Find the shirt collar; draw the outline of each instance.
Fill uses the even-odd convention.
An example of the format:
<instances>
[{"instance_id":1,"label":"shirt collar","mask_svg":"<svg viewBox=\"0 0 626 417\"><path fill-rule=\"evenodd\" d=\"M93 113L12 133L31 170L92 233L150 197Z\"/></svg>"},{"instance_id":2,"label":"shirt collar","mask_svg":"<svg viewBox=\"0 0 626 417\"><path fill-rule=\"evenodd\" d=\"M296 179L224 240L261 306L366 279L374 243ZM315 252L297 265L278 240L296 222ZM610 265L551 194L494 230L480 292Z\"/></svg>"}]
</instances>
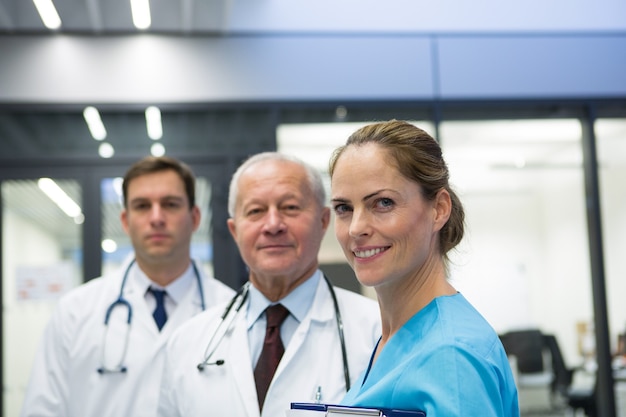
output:
<instances>
[{"instance_id":1,"label":"shirt collar","mask_svg":"<svg viewBox=\"0 0 626 417\"><path fill-rule=\"evenodd\" d=\"M247 328L250 329L269 305L279 303L286 307L294 318L300 323L304 318L308 312L313 302L314 296L310 296L315 294L321 274L321 270L316 270L313 274L282 299L274 303L270 302L258 289L251 285L249 291L249 300L247 312Z\"/></svg>"},{"instance_id":2,"label":"shirt collar","mask_svg":"<svg viewBox=\"0 0 626 417\"><path fill-rule=\"evenodd\" d=\"M145 294L149 287L165 290L168 296L177 304L181 302L187 293L195 278L195 271L191 263L183 274L177 278L164 288L150 280L148 276L143 272L136 263L133 266L131 275L134 282L134 286L140 291L140 294Z\"/></svg>"}]
</instances>

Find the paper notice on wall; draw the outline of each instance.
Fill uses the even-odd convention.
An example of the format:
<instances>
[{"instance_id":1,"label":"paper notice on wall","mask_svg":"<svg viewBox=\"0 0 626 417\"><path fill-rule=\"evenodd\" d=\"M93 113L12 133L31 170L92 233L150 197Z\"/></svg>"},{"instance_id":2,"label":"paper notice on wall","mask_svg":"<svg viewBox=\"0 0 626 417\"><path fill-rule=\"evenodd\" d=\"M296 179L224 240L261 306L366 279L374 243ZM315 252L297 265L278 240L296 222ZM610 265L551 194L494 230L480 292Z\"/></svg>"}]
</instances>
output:
<instances>
[{"instance_id":1,"label":"paper notice on wall","mask_svg":"<svg viewBox=\"0 0 626 417\"><path fill-rule=\"evenodd\" d=\"M71 262L63 262L50 265L42 266L18 266L16 269L16 278L17 300L37 300L56 299L73 287L73 270Z\"/></svg>"}]
</instances>

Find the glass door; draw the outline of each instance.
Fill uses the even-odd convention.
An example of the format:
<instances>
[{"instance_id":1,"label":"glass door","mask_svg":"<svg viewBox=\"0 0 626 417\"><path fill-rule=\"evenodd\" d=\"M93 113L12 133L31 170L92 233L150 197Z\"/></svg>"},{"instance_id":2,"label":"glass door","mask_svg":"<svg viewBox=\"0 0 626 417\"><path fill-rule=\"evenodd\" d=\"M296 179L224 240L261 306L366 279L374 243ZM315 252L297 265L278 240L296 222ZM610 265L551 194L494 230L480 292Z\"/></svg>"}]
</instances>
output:
<instances>
[{"instance_id":1,"label":"glass door","mask_svg":"<svg viewBox=\"0 0 626 417\"><path fill-rule=\"evenodd\" d=\"M626 265L623 261L624 250L626 243L626 188L623 183L626 176L626 118L601 118L596 121L595 130L597 141L601 203L603 224L603 242L606 270L607 304L610 328L611 351L613 355L613 373L615 380L616 407L618 415L622 416L626 415L626 312L623 299L626 292Z\"/></svg>"},{"instance_id":2,"label":"glass door","mask_svg":"<svg viewBox=\"0 0 626 417\"><path fill-rule=\"evenodd\" d=\"M6 180L1 183L2 219L2 243L3 373L3 415L14 416L19 414L36 350L39 344L43 331L57 300L65 293L82 282L82 225L85 219L81 209L82 191L78 181L66 179L40 178L24 180Z\"/></svg>"},{"instance_id":3,"label":"glass door","mask_svg":"<svg viewBox=\"0 0 626 417\"><path fill-rule=\"evenodd\" d=\"M500 334L540 331L544 335L550 335L561 348L566 366L570 369L583 365L594 368L594 347L586 343L588 334L593 338L593 306L585 204L581 122L576 118L466 121L445 121L440 125L444 154L449 165L452 183L465 207L466 233L461 244L451 255L451 282L485 317ZM552 409L554 399L550 395L550 378L541 383L541 372L537 379L529 381L528 373L515 365L518 376L519 403L523 415ZM581 388L592 388L591 372L582 375Z\"/></svg>"}]
</instances>

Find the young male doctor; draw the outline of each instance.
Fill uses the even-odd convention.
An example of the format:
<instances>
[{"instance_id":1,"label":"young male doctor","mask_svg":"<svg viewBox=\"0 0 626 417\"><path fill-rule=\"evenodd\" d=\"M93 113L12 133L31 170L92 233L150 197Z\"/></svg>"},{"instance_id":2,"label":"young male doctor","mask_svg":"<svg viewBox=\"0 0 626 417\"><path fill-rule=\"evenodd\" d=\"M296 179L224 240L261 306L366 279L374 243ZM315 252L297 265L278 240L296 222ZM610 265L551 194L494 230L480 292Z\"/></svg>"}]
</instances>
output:
<instances>
[{"instance_id":1,"label":"young male doctor","mask_svg":"<svg viewBox=\"0 0 626 417\"><path fill-rule=\"evenodd\" d=\"M35 360L21 415L25 417L114 417L153 417L156 413L162 367L162 352L166 340L182 323L203 310L230 298L234 292L230 288L213 278L207 278L190 258L190 237L200 224L200 212L195 203L195 180L192 172L184 163L168 157L146 157L130 167L123 181L124 206L121 216L122 226L131 239L135 253L117 273L92 280L71 291L60 300L47 327Z\"/></svg>"},{"instance_id":2,"label":"young male doctor","mask_svg":"<svg viewBox=\"0 0 626 417\"><path fill-rule=\"evenodd\" d=\"M330 220L330 210L325 204L325 193L319 173L312 167L294 158L274 152L255 155L241 165L232 178L230 187L228 227L249 270L249 280L230 307L219 306L195 317L175 333L167 344L158 415L164 417L228 416L233 417L283 417L291 402L309 402L317 400L329 403L338 402L345 395L347 388L367 365L372 350L381 333L376 302L355 293L332 287L318 267L318 251ZM271 319L276 309L284 312L278 320Z\"/></svg>"}]
</instances>

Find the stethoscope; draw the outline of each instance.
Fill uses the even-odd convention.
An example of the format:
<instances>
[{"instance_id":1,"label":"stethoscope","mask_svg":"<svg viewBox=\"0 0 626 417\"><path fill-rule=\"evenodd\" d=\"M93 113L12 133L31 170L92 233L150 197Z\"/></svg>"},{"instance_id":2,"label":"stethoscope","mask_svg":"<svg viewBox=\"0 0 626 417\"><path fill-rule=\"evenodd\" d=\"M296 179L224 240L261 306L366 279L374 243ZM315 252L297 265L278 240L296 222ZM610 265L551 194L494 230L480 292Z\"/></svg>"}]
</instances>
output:
<instances>
[{"instance_id":1,"label":"stethoscope","mask_svg":"<svg viewBox=\"0 0 626 417\"><path fill-rule=\"evenodd\" d=\"M127 366L123 364L126 356L129 340L133 309L130 303L123 295L125 286L131 267L135 264L136 260L134 258L129 264L124 273L119 294L116 300L110 304L106 311L104 322L105 329L103 337L101 366L96 371L101 374L114 373L127 373ZM120 306L127 308L127 317L126 321L127 325L123 348L118 364L114 367L110 368L105 365L106 348L106 344L109 327L110 316L115 308ZM206 306L200 273L194 261L192 259L192 265L198 286L202 311L206 310Z\"/></svg>"},{"instance_id":2,"label":"stethoscope","mask_svg":"<svg viewBox=\"0 0 626 417\"><path fill-rule=\"evenodd\" d=\"M220 319L221 320L205 348L203 361L196 366L199 371L203 371L207 366L212 365L220 366L225 364L225 359L220 359L210 362L211 358L230 329L237 315L247 300L249 295L250 282L246 282L238 291L234 297L230 301ZM350 379L343 325L342 319L336 295L333 286L327 277L322 275L329 289L333 301L338 334L340 340L346 391L350 389Z\"/></svg>"}]
</instances>

